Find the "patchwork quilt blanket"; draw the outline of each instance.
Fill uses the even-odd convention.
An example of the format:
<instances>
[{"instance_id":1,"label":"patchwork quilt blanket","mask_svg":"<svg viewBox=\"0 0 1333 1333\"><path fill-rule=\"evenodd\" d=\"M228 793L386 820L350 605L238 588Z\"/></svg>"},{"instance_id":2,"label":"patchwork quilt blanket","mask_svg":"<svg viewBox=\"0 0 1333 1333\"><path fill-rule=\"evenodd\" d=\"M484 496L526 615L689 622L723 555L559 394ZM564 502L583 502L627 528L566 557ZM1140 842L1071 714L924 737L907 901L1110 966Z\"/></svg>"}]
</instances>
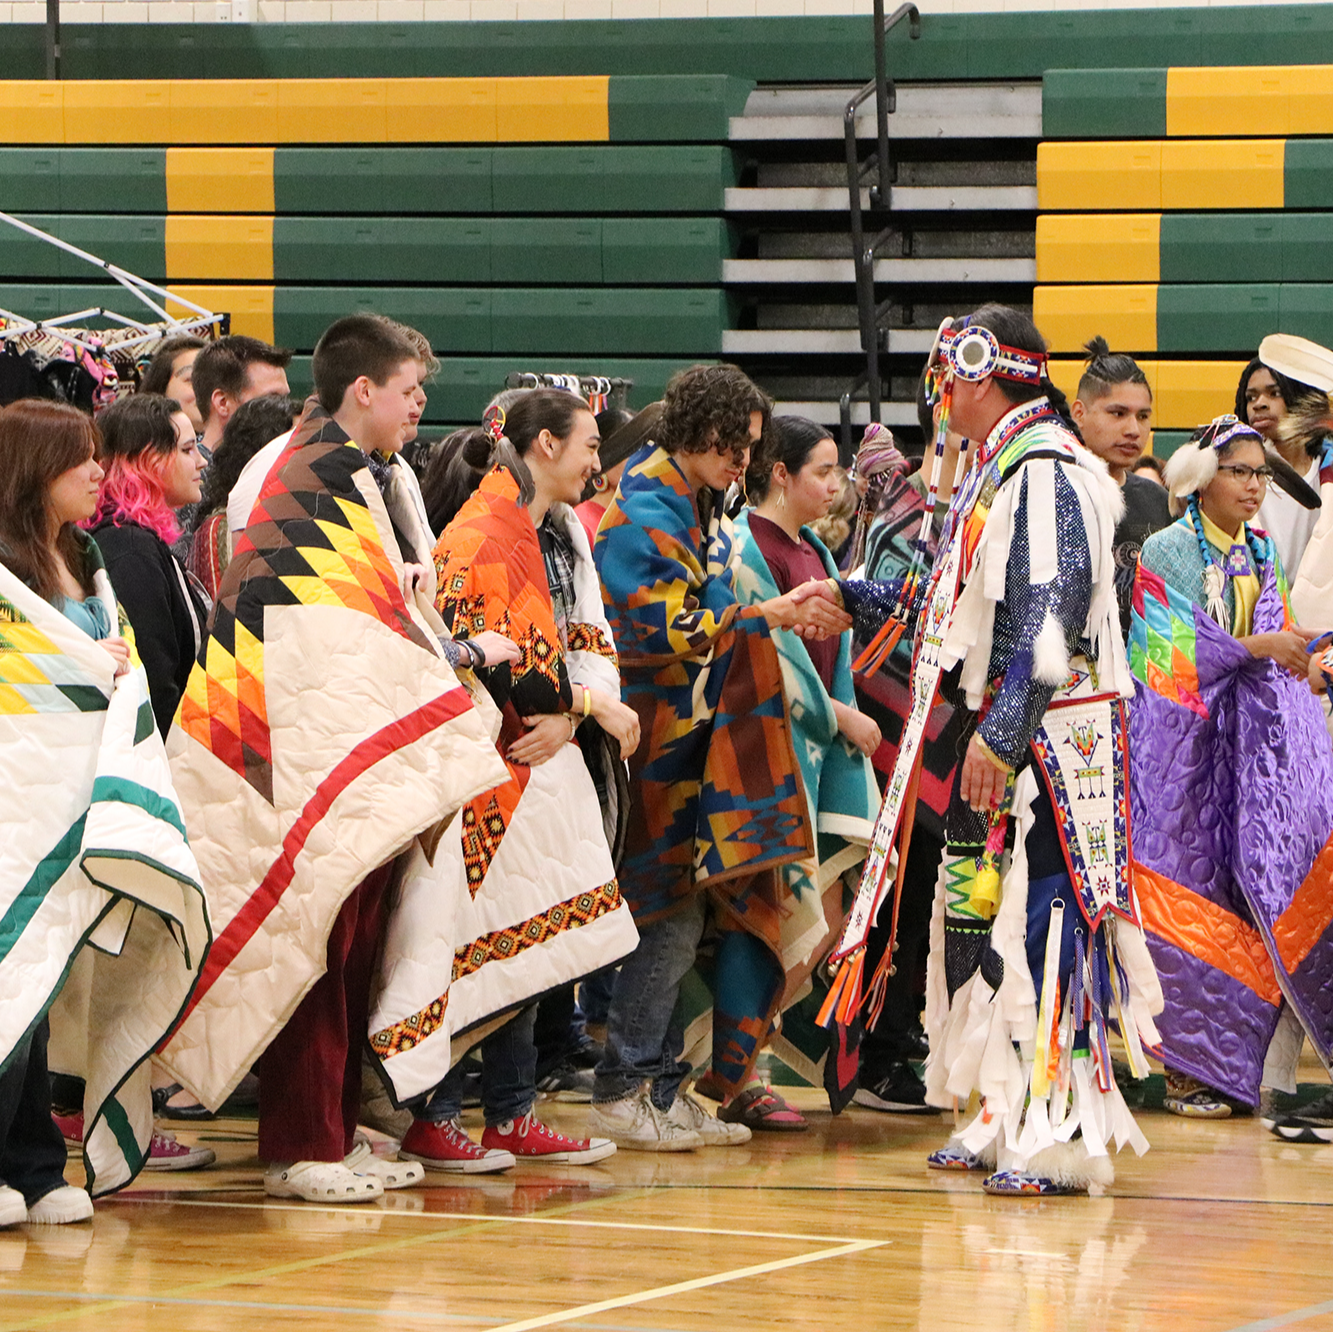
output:
<instances>
[{"instance_id":1,"label":"patchwork quilt blanket","mask_svg":"<svg viewBox=\"0 0 1333 1333\"><path fill-rule=\"evenodd\" d=\"M1257 1105L1264 1058L1284 998L1292 1005L1324 1062L1333 1051L1333 765L1321 711L1306 685L1267 660L1257 660L1197 605L1140 565L1134 592L1129 660L1138 685L1130 713L1134 885L1167 1005L1158 1020L1166 1062L1239 1099ZM1270 561L1254 613L1254 633L1280 629L1291 622L1279 573Z\"/></svg>"},{"instance_id":2,"label":"patchwork quilt blanket","mask_svg":"<svg viewBox=\"0 0 1333 1333\"><path fill-rule=\"evenodd\" d=\"M511 1012L545 993L618 961L637 946L638 934L619 888L595 785L581 746L589 746L589 723L544 762L534 766L499 759L526 730L522 718L570 711L571 681L618 693L614 651L583 527L563 505L553 517L573 546L575 600L565 625L557 625L536 529L509 470L496 468L442 534L435 552L438 609L452 633L462 639L492 629L514 640L522 653L518 664L491 672L489 688L500 711L494 758L503 778L465 803L430 858L420 843L405 863L372 1004L370 1042L392 1094L400 1104L437 1086L455 1058Z\"/></svg>"},{"instance_id":3,"label":"patchwork quilt blanket","mask_svg":"<svg viewBox=\"0 0 1333 1333\"><path fill-rule=\"evenodd\" d=\"M209 637L187 687L167 746L218 937L188 1012L163 1055L168 1069L210 1107L221 1103L324 972L328 934L343 901L365 875L405 851L418 835L446 824L465 802L503 778L488 723L443 657L438 635L443 628L428 603L403 597L401 550L420 546L395 527L361 449L313 402L265 482L223 580Z\"/></svg>"},{"instance_id":4,"label":"patchwork quilt blanket","mask_svg":"<svg viewBox=\"0 0 1333 1333\"><path fill-rule=\"evenodd\" d=\"M210 945L209 921L199 875L149 700L146 677L135 653L131 671L115 679L113 659L79 628L0 565L0 743L12 778L0 791L6 835L0 848L0 1070L44 1016L52 1016L52 1067L85 1079L85 1163L90 1193L103 1195L132 1181L146 1158L153 1129L148 1058L184 1008ZM132 641L103 569L95 573L96 592L123 636Z\"/></svg>"}]
</instances>

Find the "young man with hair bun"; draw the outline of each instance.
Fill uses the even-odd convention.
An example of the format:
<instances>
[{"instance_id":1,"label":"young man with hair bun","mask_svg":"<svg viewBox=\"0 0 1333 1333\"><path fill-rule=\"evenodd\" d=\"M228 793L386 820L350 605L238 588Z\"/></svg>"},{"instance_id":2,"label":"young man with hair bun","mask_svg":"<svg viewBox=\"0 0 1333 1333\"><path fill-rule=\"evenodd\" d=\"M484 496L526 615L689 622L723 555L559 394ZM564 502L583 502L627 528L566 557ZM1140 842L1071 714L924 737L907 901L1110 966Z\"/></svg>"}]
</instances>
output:
<instances>
[{"instance_id":1,"label":"young man with hair bun","mask_svg":"<svg viewBox=\"0 0 1333 1333\"><path fill-rule=\"evenodd\" d=\"M1125 509L1112 537L1117 597L1120 605L1122 632L1128 634L1132 587L1140 549L1147 538L1172 522L1165 491L1160 484L1135 474L1151 438L1152 392L1145 375L1132 356L1112 353L1106 340L1098 335L1085 343L1086 364L1070 411L1087 448L1106 463L1109 474L1122 487Z\"/></svg>"}]
</instances>

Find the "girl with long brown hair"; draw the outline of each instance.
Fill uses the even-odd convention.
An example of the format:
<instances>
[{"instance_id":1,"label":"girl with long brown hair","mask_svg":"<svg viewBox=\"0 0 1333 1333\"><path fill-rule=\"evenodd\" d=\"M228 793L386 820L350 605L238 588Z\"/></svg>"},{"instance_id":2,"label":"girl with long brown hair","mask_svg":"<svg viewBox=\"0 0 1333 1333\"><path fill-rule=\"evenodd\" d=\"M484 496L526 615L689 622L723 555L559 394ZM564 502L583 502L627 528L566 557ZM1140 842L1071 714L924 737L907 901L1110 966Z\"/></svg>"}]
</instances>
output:
<instances>
[{"instance_id":1,"label":"girl with long brown hair","mask_svg":"<svg viewBox=\"0 0 1333 1333\"><path fill-rule=\"evenodd\" d=\"M95 544L75 526L93 515L103 474L96 457L100 437L91 419L76 408L56 402L21 400L0 411L0 565L102 645L115 661L117 674L127 668L130 656L128 643L117 635L105 600L95 594L93 578L101 563ZM88 1192L64 1182L66 1146L52 1118L47 1052L50 1025L44 1015L12 1052L0 1050L0 1065L9 1059L0 1078L0 1227L23 1222L63 1223L84 1220L93 1214ZM0 598L0 619L18 625L30 622L7 598Z\"/></svg>"}]
</instances>

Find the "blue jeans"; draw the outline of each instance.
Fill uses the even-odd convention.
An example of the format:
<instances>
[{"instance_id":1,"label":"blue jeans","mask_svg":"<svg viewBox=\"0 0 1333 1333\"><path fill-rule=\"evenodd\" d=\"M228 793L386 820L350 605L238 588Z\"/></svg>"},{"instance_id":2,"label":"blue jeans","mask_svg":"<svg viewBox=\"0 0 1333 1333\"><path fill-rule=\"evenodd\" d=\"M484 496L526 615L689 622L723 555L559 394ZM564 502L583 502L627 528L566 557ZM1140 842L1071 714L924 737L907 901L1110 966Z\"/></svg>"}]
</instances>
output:
<instances>
[{"instance_id":1,"label":"blue jeans","mask_svg":"<svg viewBox=\"0 0 1333 1333\"><path fill-rule=\"evenodd\" d=\"M587 1023L605 1024L608 1020L610 1004L617 970L614 965L592 974L580 981L578 991L578 1007Z\"/></svg>"},{"instance_id":2,"label":"blue jeans","mask_svg":"<svg viewBox=\"0 0 1333 1333\"><path fill-rule=\"evenodd\" d=\"M64 1176L67 1155L64 1140L51 1115L51 1091L47 1064L48 1020L44 1017L18 1046L0 1079L0 1183L21 1192L29 1206L66 1182Z\"/></svg>"},{"instance_id":3,"label":"blue jeans","mask_svg":"<svg viewBox=\"0 0 1333 1333\"><path fill-rule=\"evenodd\" d=\"M684 1043L684 1031L675 1013L680 984L694 963L706 920L706 895L698 893L670 915L639 928L640 941L636 951L621 963L612 992L604 1057L596 1071L593 1103L617 1101L633 1093L646 1080L652 1080L652 1101L661 1110L668 1110L690 1066L679 1061Z\"/></svg>"},{"instance_id":4,"label":"blue jeans","mask_svg":"<svg viewBox=\"0 0 1333 1333\"><path fill-rule=\"evenodd\" d=\"M487 1127L524 1118L535 1104L537 1051L533 1037L537 1006L533 1004L522 1010L505 1025L481 1042L482 1068L482 1103ZM461 1113L465 1074L462 1063L453 1066L417 1118L435 1123L456 1119Z\"/></svg>"}]
</instances>

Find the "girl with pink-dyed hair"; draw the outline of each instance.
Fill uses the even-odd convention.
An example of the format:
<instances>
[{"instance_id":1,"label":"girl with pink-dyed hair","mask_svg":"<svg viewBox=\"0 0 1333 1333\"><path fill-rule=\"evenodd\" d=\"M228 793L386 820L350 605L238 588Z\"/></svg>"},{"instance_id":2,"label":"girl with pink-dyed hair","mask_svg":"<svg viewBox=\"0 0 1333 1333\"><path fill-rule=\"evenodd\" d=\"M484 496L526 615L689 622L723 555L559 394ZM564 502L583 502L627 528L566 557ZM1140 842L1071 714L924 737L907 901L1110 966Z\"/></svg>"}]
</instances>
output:
<instances>
[{"instance_id":1,"label":"girl with pink-dyed hair","mask_svg":"<svg viewBox=\"0 0 1333 1333\"><path fill-rule=\"evenodd\" d=\"M102 437L101 464L105 473L99 490L97 512L88 525L101 550L118 599L129 618L147 676L155 719L165 738L203 641L210 604L200 588L187 574L170 547L181 535L175 510L199 500L203 461L196 445L193 425L176 401L156 394L137 394L110 405L97 418Z\"/></svg>"}]
</instances>

